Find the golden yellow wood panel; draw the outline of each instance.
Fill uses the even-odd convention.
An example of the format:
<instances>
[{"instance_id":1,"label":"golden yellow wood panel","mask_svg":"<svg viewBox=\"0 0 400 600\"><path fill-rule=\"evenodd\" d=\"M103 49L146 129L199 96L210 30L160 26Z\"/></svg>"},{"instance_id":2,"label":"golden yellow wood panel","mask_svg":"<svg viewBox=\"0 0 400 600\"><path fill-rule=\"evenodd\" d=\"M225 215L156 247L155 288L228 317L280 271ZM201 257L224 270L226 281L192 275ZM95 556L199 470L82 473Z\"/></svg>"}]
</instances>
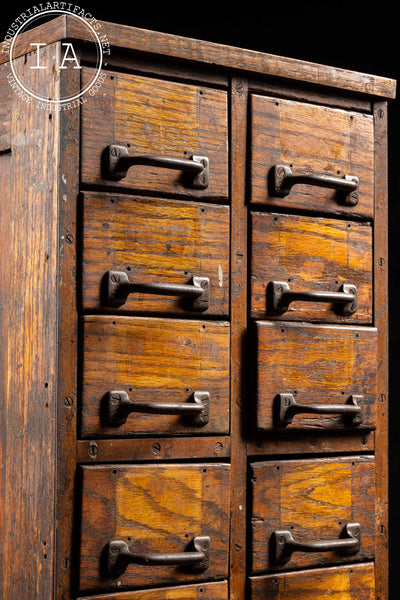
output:
<instances>
[{"instance_id":1,"label":"golden yellow wood panel","mask_svg":"<svg viewBox=\"0 0 400 600\"><path fill-rule=\"evenodd\" d=\"M332 565L373 559L375 539L375 469L373 456L260 462L251 464L251 490L252 496L250 509L252 568L254 574L274 570L278 571L311 566ZM329 545L329 549L323 549L318 545L322 542ZM336 549L332 548L338 541L342 545ZM309 549L299 548L297 544L304 544ZM317 543L313 549L307 546Z\"/></svg>"},{"instance_id":2,"label":"golden yellow wood panel","mask_svg":"<svg viewBox=\"0 0 400 600\"><path fill-rule=\"evenodd\" d=\"M227 95L225 91L116 72L108 72L102 87L103 93L99 95L87 96L87 101L82 106L82 169L81 178L83 183L117 187L121 189L129 188L175 194L189 198L213 198L228 200L228 170ZM110 145L123 145L131 155L150 155L188 160L194 155L209 158L209 185L203 189L197 189L182 175L182 171L158 166L136 165L129 168L125 177L114 182L102 173L103 151ZM82 75L84 83L93 78L93 69L85 68Z\"/></svg>"},{"instance_id":3,"label":"golden yellow wood panel","mask_svg":"<svg viewBox=\"0 0 400 600\"><path fill-rule=\"evenodd\" d=\"M315 211L373 218L374 194L374 128L372 115L281 99L252 95L251 100L251 203L273 207L298 208ZM346 194L319 185L299 184L294 185L286 196L279 196L271 183L272 168L278 164L291 169L293 175L306 174L328 176L342 180L344 175L358 177L358 202L354 205L346 205Z\"/></svg>"},{"instance_id":4,"label":"golden yellow wood panel","mask_svg":"<svg viewBox=\"0 0 400 600\"><path fill-rule=\"evenodd\" d=\"M96 315L84 317L83 343L82 436L116 436L138 434L156 435L168 433L198 435L229 432L229 363L230 329L229 323L224 321L200 321L123 316L113 317ZM156 403L164 406L176 403L193 405L195 392L209 393L207 422L198 422L195 417L187 414L165 414L165 410L142 406ZM111 391L133 404L125 422L116 422L108 417L118 398L110 397ZM141 403L142 408L133 406L136 402Z\"/></svg>"},{"instance_id":5,"label":"golden yellow wood panel","mask_svg":"<svg viewBox=\"0 0 400 600\"><path fill-rule=\"evenodd\" d=\"M81 468L82 482L81 531L80 546L80 592L148 587L180 583L184 584L225 579L228 573L229 503L229 464L201 464L125 465L85 466ZM152 564L151 559L138 562L134 559L125 561L121 552L111 542L123 543L127 553L138 555L180 554L179 558L170 564ZM206 560L202 559L201 564L181 564L184 554L201 553L195 544L198 537L207 539L205 546Z\"/></svg>"},{"instance_id":6,"label":"golden yellow wood panel","mask_svg":"<svg viewBox=\"0 0 400 600\"><path fill-rule=\"evenodd\" d=\"M372 272L372 228L367 224L346 221L269 213L253 213L251 219L251 316L255 318L267 317L282 320L303 320L366 324L372 322L372 295L373 291ZM333 300L325 301L315 299L308 301L297 299L289 302L288 306L275 310L270 292L279 285L281 290L286 286L291 293L299 293L338 294L344 298L350 298L349 290L341 286L356 286L356 305L337 303Z\"/></svg>"},{"instance_id":7,"label":"golden yellow wood panel","mask_svg":"<svg viewBox=\"0 0 400 600\"><path fill-rule=\"evenodd\" d=\"M143 312L147 311L168 314L229 315L229 207L208 204L95 193L84 193L83 198L83 309ZM121 272L129 282L146 284L193 285L193 277L208 278L209 284L206 291L208 302L206 307L202 304L197 307L193 299L184 297L177 291L176 295L146 293L134 291L121 299L119 306L111 306L102 284L109 270Z\"/></svg>"},{"instance_id":8,"label":"golden yellow wood panel","mask_svg":"<svg viewBox=\"0 0 400 600\"><path fill-rule=\"evenodd\" d=\"M255 405L255 425L258 429L284 431L291 429L318 429L323 431L332 428L351 431L375 427L376 413L377 329L370 327L357 327L295 323L281 323L262 321L254 324L254 337L256 360L254 388L256 392Z\"/></svg>"}]
</instances>

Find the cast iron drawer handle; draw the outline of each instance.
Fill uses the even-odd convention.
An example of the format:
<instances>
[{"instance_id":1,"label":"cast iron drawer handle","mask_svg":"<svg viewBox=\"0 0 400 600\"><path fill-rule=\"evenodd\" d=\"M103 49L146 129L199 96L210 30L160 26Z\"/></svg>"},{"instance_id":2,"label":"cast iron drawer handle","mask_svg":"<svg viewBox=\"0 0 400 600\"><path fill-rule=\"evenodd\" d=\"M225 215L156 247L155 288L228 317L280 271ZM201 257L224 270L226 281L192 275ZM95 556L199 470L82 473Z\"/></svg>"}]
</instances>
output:
<instances>
[{"instance_id":1,"label":"cast iron drawer handle","mask_svg":"<svg viewBox=\"0 0 400 600\"><path fill-rule=\"evenodd\" d=\"M342 199L337 198L339 203L349 206L353 206L357 205L359 197L358 189L359 183L358 177L346 175L343 177L338 177L326 175L310 174L305 173L293 174L290 167L283 165L276 165L271 168L269 176L270 180L271 195L280 197L284 197L288 195L294 185L303 184L334 189L342 193Z\"/></svg>"},{"instance_id":2,"label":"cast iron drawer handle","mask_svg":"<svg viewBox=\"0 0 400 600\"><path fill-rule=\"evenodd\" d=\"M123 574L129 564L137 564L147 566L188 566L197 571L201 571L205 570L209 567L210 553L210 538L206 536L198 536L193 538L192 543L195 551L189 551L178 553L157 553L137 554L130 551L127 544L123 541L119 540L110 542L104 547L103 563L106 576L115 578Z\"/></svg>"},{"instance_id":3,"label":"cast iron drawer handle","mask_svg":"<svg viewBox=\"0 0 400 600\"><path fill-rule=\"evenodd\" d=\"M348 399L346 404L301 404L296 402L293 395L289 393L287 394L277 394L274 406L274 419L277 427L285 427L291 423L295 415L303 413L326 415L335 414L340 414L352 425L356 426L362 423L362 409L361 405L363 401L363 395L351 395Z\"/></svg>"},{"instance_id":4,"label":"cast iron drawer handle","mask_svg":"<svg viewBox=\"0 0 400 600\"><path fill-rule=\"evenodd\" d=\"M336 552L350 555L355 554L360 550L360 525L357 523L347 523L343 530L341 539L328 540L309 542L298 542L293 538L292 533L288 530L275 530L271 536L271 558L275 565L283 564L289 561L293 552L299 551L311 553L316 552Z\"/></svg>"},{"instance_id":5,"label":"cast iron drawer handle","mask_svg":"<svg viewBox=\"0 0 400 600\"><path fill-rule=\"evenodd\" d=\"M125 424L130 413L135 412L150 414L175 415L179 415L191 418L191 425L204 426L209 422L209 415L210 393L203 391L196 391L191 394L189 402L173 403L149 402L150 403L132 401L126 391L113 390L108 392L103 398L102 415L105 425L112 426L119 426Z\"/></svg>"},{"instance_id":6,"label":"cast iron drawer handle","mask_svg":"<svg viewBox=\"0 0 400 600\"><path fill-rule=\"evenodd\" d=\"M174 296L178 296L192 300L192 304L191 309L199 311L206 311L209 307L209 292L210 282L208 277L192 277L191 282L186 284L179 284L161 283L153 282L149 283L130 281L126 273L117 271L107 271L103 279L104 291L103 302L109 306L119 307L125 303L129 294L134 292L161 295Z\"/></svg>"},{"instance_id":7,"label":"cast iron drawer handle","mask_svg":"<svg viewBox=\"0 0 400 600\"><path fill-rule=\"evenodd\" d=\"M128 169L134 165L139 165L152 166L182 171L190 177L188 184L192 187L200 189L204 189L208 187L209 181L209 159L204 156L199 156L193 155L190 159L186 159L148 154L137 154L130 155L127 147L120 145L109 145L104 151L102 158L102 172L105 179L117 181L126 177Z\"/></svg>"},{"instance_id":8,"label":"cast iron drawer handle","mask_svg":"<svg viewBox=\"0 0 400 600\"><path fill-rule=\"evenodd\" d=\"M291 291L288 282L272 281L267 285L267 299L268 313L273 314L280 315L286 312L289 308L290 303L294 301L321 302L332 303L339 314L346 316L354 314L358 308L357 297L357 290L355 285L347 284L341 285L338 292L299 292Z\"/></svg>"}]
</instances>

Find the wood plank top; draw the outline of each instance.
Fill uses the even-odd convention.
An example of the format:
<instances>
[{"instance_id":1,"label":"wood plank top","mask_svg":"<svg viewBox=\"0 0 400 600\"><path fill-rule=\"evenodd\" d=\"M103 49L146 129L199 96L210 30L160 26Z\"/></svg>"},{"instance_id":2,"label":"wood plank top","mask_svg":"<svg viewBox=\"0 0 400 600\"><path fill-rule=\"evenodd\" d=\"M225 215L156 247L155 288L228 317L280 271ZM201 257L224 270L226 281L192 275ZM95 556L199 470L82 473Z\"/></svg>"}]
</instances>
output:
<instances>
[{"instance_id":1,"label":"wood plank top","mask_svg":"<svg viewBox=\"0 0 400 600\"><path fill-rule=\"evenodd\" d=\"M249 50L213 42L202 41L181 36L107 22L99 21L107 37L111 50L125 50L133 51L188 61L195 61L203 65L231 69L238 73L258 74L303 82L315 85L341 89L360 94L390 98L395 98L396 90L396 80L385 77L362 73L340 68L326 66L311 62L278 56L253 50ZM73 16L63 15L36 28L22 33L15 51L15 55L21 55L30 51L30 41L40 39L50 44L63 39L89 41L93 40ZM0 46L0 63L5 62L10 58L4 41Z\"/></svg>"}]
</instances>

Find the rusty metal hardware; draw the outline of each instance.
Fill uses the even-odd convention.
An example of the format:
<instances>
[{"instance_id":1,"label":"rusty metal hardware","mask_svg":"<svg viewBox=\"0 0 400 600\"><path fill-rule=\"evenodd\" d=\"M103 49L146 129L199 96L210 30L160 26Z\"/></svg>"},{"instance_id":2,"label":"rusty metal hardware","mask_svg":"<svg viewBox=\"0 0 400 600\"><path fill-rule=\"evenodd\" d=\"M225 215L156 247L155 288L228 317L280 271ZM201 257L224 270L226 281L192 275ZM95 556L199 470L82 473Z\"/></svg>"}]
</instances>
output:
<instances>
[{"instance_id":1,"label":"rusty metal hardware","mask_svg":"<svg viewBox=\"0 0 400 600\"><path fill-rule=\"evenodd\" d=\"M209 416L210 394L205 391L196 391L191 394L188 402L174 403L152 402L147 403L134 401L130 399L126 391L113 390L108 392L103 398L102 409L102 419L105 425L115 427L123 425L127 420L130 413L136 412L150 414L175 415L179 415L190 419L190 424L196 426L205 426L209 421Z\"/></svg>"},{"instance_id":2,"label":"rusty metal hardware","mask_svg":"<svg viewBox=\"0 0 400 600\"><path fill-rule=\"evenodd\" d=\"M358 523L347 523L344 528L339 539L308 542L299 542L294 539L292 533L288 530L276 530L272 533L270 541L271 561L276 565L285 564L290 560L292 553L298 551L311 553L316 552L336 552L341 554L350 555L356 554L360 548L360 541L361 537L360 526Z\"/></svg>"},{"instance_id":3,"label":"rusty metal hardware","mask_svg":"<svg viewBox=\"0 0 400 600\"><path fill-rule=\"evenodd\" d=\"M121 540L112 541L106 544L104 549L102 558L104 574L109 577L114 578L118 577L123 574L129 564L136 564L146 566L189 566L191 570L202 571L206 570L209 566L210 554L210 538L206 536L198 536L193 538L188 551L177 553L144 553L142 554L131 552L127 544ZM190 546L194 548L194 551L190 551Z\"/></svg>"},{"instance_id":4,"label":"rusty metal hardware","mask_svg":"<svg viewBox=\"0 0 400 600\"><path fill-rule=\"evenodd\" d=\"M288 282L272 281L267 285L267 309L270 314L280 315L288 311L290 303L294 301L321 302L332 303L336 312L344 316L348 316L354 314L358 307L356 286L351 284L345 284L341 285L338 292L329 292L323 291L319 292L307 291L306 292L300 291L299 292L291 291Z\"/></svg>"},{"instance_id":5,"label":"rusty metal hardware","mask_svg":"<svg viewBox=\"0 0 400 600\"><path fill-rule=\"evenodd\" d=\"M109 306L119 307L125 303L129 294L134 293L143 293L172 296L176 296L191 299L191 310L204 311L209 308L209 296L210 280L206 277L200 277L194 276L187 284L177 284L152 282L146 283L138 281L129 281L127 274L124 272L110 270L105 273L103 280L103 303Z\"/></svg>"},{"instance_id":6,"label":"rusty metal hardware","mask_svg":"<svg viewBox=\"0 0 400 600\"><path fill-rule=\"evenodd\" d=\"M348 175L341 177L337 177L323 174L303 173L293 174L291 168L285 165L274 165L271 169L269 175L270 191L272 196L283 197L287 196L290 192L293 186L299 184L304 184L321 187L334 189L339 192L337 199L338 203L348 206L353 206L357 205L359 198L359 181L357 177Z\"/></svg>"},{"instance_id":7,"label":"rusty metal hardware","mask_svg":"<svg viewBox=\"0 0 400 600\"><path fill-rule=\"evenodd\" d=\"M126 177L129 167L136 165L143 165L170 169L182 171L187 178L187 184L191 187L199 189L204 189L208 187L209 183L209 159L204 156L193 155L188 159L149 154L129 154L129 150L126 146L113 144L105 148L102 158L102 170L103 178L114 181L118 181Z\"/></svg>"},{"instance_id":8,"label":"rusty metal hardware","mask_svg":"<svg viewBox=\"0 0 400 600\"><path fill-rule=\"evenodd\" d=\"M285 427L291 423L295 415L303 413L316 414L323 415L340 414L349 425L356 426L361 424L363 420L362 415L362 403L364 399L362 395L351 395L348 399L346 404L303 404L297 403L293 395L289 393L283 394L276 395L274 406L274 421L276 427Z\"/></svg>"}]
</instances>

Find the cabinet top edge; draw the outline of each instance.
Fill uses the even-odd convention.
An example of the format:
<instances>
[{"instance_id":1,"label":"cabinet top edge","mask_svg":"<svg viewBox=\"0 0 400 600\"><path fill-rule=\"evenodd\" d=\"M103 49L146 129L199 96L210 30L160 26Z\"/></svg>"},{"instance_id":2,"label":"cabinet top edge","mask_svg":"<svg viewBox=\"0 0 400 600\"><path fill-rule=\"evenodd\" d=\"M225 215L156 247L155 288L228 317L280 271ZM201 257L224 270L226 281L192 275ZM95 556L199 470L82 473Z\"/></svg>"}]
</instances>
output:
<instances>
[{"instance_id":1,"label":"cabinet top edge","mask_svg":"<svg viewBox=\"0 0 400 600\"><path fill-rule=\"evenodd\" d=\"M233 75L252 75L256 74L333 88L337 88L355 93L391 99L396 97L396 80L389 78L320 64L222 44L214 42L206 41L104 21L96 21L106 38L112 53L113 49L120 51L127 50L180 60L194 62L207 66L231 70ZM89 33L89 28L83 28L74 16L62 15L50 21L19 34L18 44L14 44L13 57L21 56L31 51L30 42L39 40L47 45L66 39L84 42L93 42L93 37ZM0 64L10 61L10 45L13 38L6 39L0 45Z\"/></svg>"}]
</instances>

